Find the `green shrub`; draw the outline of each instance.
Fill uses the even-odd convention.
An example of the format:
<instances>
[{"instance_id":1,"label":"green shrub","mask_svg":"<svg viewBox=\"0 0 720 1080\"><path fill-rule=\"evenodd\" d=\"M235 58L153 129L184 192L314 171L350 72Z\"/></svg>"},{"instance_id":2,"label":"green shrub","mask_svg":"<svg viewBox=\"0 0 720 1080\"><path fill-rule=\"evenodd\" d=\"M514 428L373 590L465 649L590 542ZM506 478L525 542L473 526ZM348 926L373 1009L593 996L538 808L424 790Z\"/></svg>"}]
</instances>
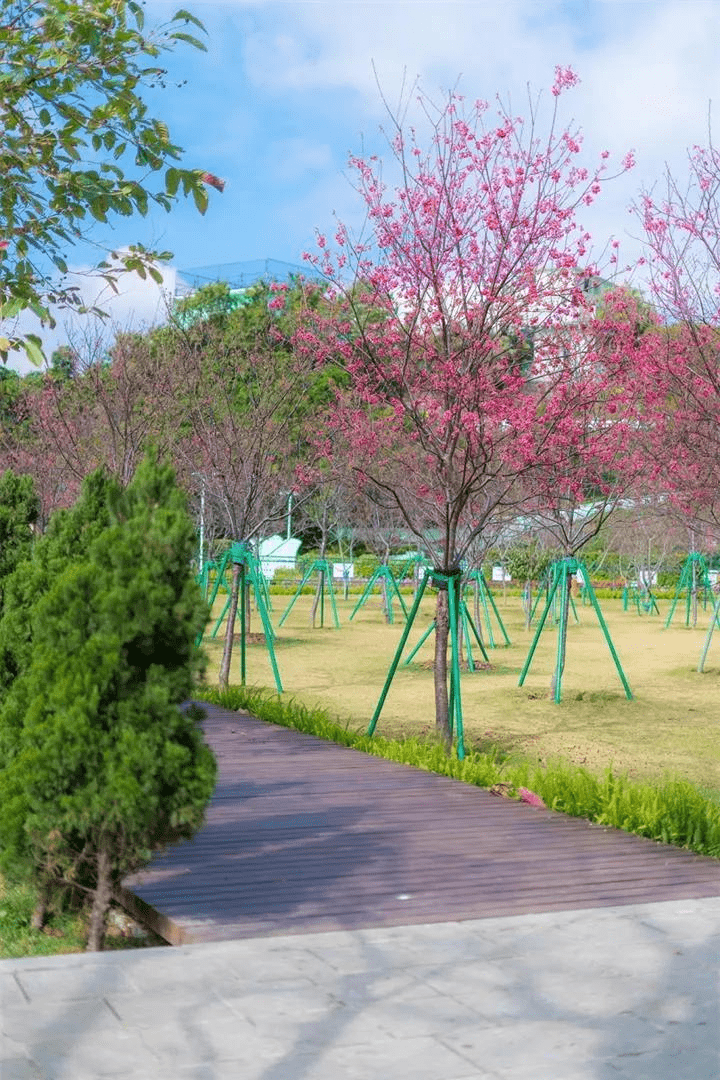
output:
<instances>
[{"instance_id":1,"label":"green shrub","mask_svg":"<svg viewBox=\"0 0 720 1080\"><path fill-rule=\"evenodd\" d=\"M0 855L5 866L22 866L41 891L41 906L68 880L83 885L94 895L88 947L101 949L111 892L127 874L150 861L153 852L171 841L189 837L200 825L215 782L215 759L204 741L197 710L181 709L205 663L194 643L208 613L189 569L195 541L193 524L171 469L147 458L126 488L100 470L86 479L77 506L54 517L52 525L9 580L0 637L12 663L7 665L9 688L0 707Z\"/></svg>"}]
</instances>

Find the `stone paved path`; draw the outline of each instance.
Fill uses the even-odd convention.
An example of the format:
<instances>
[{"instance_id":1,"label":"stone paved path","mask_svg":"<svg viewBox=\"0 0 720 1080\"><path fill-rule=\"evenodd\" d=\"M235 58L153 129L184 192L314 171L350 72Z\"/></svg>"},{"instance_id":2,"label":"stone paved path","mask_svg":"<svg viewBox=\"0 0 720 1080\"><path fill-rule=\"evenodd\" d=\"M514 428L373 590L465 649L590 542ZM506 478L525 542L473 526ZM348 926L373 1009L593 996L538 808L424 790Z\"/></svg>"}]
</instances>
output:
<instances>
[{"instance_id":1,"label":"stone paved path","mask_svg":"<svg viewBox=\"0 0 720 1080\"><path fill-rule=\"evenodd\" d=\"M720 1014L719 1010L720 898L460 922L250 939L130 952L0 962L0 1008L2 1015L1 1080L481 1080L717 1080L720 1075Z\"/></svg>"}]
</instances>

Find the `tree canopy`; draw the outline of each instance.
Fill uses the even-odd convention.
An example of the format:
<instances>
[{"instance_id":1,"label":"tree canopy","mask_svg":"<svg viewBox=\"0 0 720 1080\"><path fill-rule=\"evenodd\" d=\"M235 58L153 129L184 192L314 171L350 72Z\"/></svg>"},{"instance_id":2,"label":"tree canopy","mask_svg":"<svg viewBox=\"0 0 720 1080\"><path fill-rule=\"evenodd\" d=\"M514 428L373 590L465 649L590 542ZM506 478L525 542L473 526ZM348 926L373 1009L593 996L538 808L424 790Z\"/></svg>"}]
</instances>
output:
<instances>
[{"instance_id":1,"label":"tree canopy","mask_svg":"<svg viewBox=\"0 0 720 1080\"><path fill-rule=\"evenodd\" d=\"M5 324L27 308L45 322L52 322L50 306L81 307L79 291L65 279L71 246L90 237L92 228L118 216L145 215L152 204L169 210L180 193L192 197L201 213L207 206L206 173L180 167L181 152L163 121L149 114L142 91L162 83L166 75L159 58L180 43L205 48L186 27L203 28L190 12L179 10L166 24L145 30L143 8L133 0L3 0L0 10L0 122L3 132L0 152L0 320ZM99 263L99 270L111 284L125 270L161 279L155 262L170 256L138 245ZM39 337L5 330L0 335L0 358L5 361L11 348L22 347L33 362L43 359Z\"/></svg>"}]
</instances>

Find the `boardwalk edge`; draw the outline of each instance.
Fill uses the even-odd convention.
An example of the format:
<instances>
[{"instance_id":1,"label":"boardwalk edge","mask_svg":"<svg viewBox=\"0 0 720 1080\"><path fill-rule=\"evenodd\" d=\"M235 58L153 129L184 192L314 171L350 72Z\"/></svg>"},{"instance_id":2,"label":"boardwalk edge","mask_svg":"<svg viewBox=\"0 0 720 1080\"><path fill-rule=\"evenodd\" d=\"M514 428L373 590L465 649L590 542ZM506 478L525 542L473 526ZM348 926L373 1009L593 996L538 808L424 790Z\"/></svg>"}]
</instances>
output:
<instances>
[{"instance_id":1,"label":"boardwalk edge","mask_svg":"<svg viewBox=\"0 0 720 1080\"><path fill-rule=\"evenodd\" d=\"M137 922L153 932L172 946L179 946L194 943L194 937L168 916L163 914L130 890L121 886L114 891L113 899Z\"/></svg>"}]
</instances>

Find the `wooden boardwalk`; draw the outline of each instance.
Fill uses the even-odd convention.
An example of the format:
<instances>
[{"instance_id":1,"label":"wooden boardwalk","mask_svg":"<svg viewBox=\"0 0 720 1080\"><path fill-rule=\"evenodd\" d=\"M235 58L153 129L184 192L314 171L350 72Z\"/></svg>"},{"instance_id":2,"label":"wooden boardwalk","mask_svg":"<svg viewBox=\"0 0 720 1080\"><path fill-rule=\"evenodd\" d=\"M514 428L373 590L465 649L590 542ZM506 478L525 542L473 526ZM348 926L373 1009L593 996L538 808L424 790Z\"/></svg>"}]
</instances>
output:
<instances>
[{"instance_id":1,"label":"wooden boardwalk","mask_svg":"<svg viewBox=\"0 0 720 1080\"><path fill-rule=\"evenodd\" d=\"M386 761L216 707L207 706L206 734L219 759L219 779L204 828L190 841L170 849L144 871L126 881L125 904L143 915L171 942L207 941L265 935L435 922L720 895L720 862L617 831L498 797L459 782Z\"/></svg>"}]
</instances>

